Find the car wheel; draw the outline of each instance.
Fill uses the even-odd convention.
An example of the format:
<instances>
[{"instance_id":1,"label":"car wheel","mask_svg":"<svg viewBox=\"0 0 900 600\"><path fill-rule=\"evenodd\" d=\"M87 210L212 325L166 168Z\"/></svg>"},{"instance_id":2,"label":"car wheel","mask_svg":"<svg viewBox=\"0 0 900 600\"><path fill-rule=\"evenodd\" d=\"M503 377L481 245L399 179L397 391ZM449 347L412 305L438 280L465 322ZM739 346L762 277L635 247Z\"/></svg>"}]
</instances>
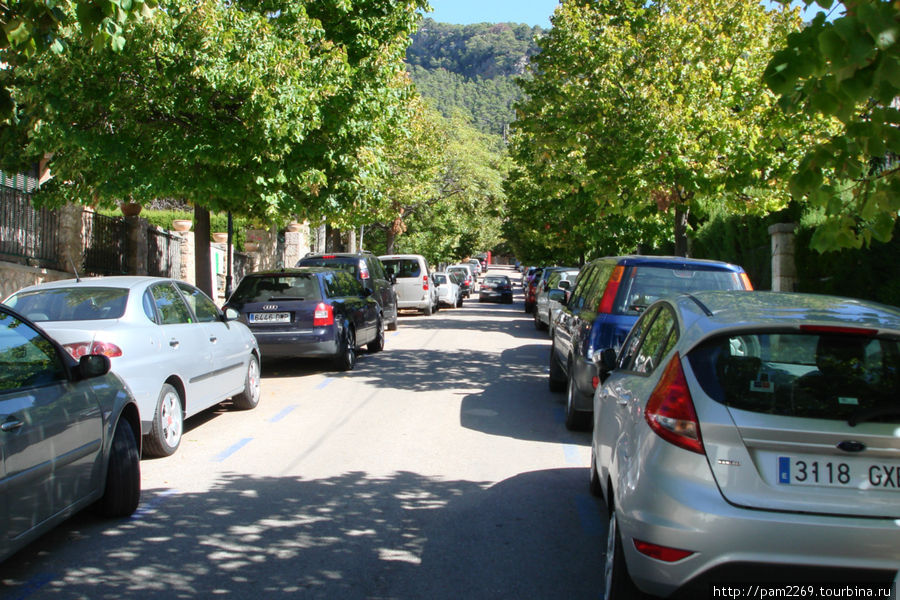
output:
<instances>
[{"instance_id":1,"label":"car wheel","mask_svg":"<svg viewBox=\"0 0 900 600\"><path fill-rule=\"evenodd\" d=\"M618 530L616 512L613 508L610 512L607 545L607 549L604 570L604 586L605 590L604 599L609 600L637 600L650 598L635 586L628 572L623 552L620 532Z\"/></svg>"},{"instance_id":2,"label":"car wheel","mask_svg":"<svg viewBox=\"0 0 900 600\"><path fill-rule=\"evenodd\" d=\"M576 384L573 375L572 368L570 367L567 387L566 392L565 422L566 428L572 431L580 431L586 429L588 414L575 410L575 400L578 393Z\"/></svg>"},{"instance_id":3,"label":"car wheel","mask_svg":"<svg viewBox=\"0 0 900 600\"><path fill-rule=\"evenodd\" d=\"M122 418L116 426L109 457L104 493L96 505L97 511L102 515L108 517L123 517L131 515L137 508L140 498L140 459L137 440L131 426Z\"/></svg>"},{"instance_id":4,"label":"car wheel","mask_svg":"<svg viewBox=\"0 0 900 600\"><path fill-rule=\"evenodd\" d=\"M541 321L539 311L535 309L533 312L534 314L534 325L536 330L542 331L546 329L546 325Z\"/></svg>"},{"instance_id":5,"label":"car wheel","mask_svg":"<svg viewBox=\"0 0 900 600\"><path fill-rule=\"evenodd\" d=\"M255 408L258 404L260 397L260 370L259 361L255 355L251 354L247 371L245 378L245 386L243 391L232 398L233 405L238 409L243 410L247 410Z\"/></svg>"},{"instance_id":6,"label":"car wheel","mask_svg":"<svg viewBox=\"0 0 900 600\"><path fill-rule=\"evenodd\" d=\"M356 363L356 343L355 334L352 327L347 326L344 330L337 354L335 358L335 363L337 368L342 371L348 371L353 369Z\"/></svg>"},{"instance_id":7,"label":"car wheel","mask_svg":"<svg viewBox=\"0 0 900 600\"><path fill-rule=\"evenodd\" d=\"M426 316L430 316L433 314L433 310L431 305L429 303L423 310L423 314Z\"/></svg>"},{"instance_id":8,"label":"car wheel","mask_svg":"<svg viewBox=\"0 0 900 600\"><path fill-rule=\"evenodd\" d=\"M145 447L151 456L163 457L172 455L177 449L180 444L183 431L183 418L182 399L178 391L171 384L163 384L160 393L150 432Z\"/></svg>"},{"instance_id":9,"label":"car wheel","mask_svg":"<svg viewBox=\"0 0 900 600\"><path fill-rule=\"evenodd\" d=\"M375 339L367 344L367 350L371 353L376 353L383 350L385 342L384 328L382 319L379 315L376 325L376 331L377 331Z\"/></svg>"},{"instance_id":10,"label":"car wheel","mask_svg":"<svg viewBox=\"0 0 900 600\"><path fill-rule=\"evenodd\" d=\"M592 496L597 497L602 497L602 487L600 482L598 468L597 470L596 457L592 446L591 453L590 478L589 481L589 490Z\"/></svg>"},{"instance_id":11,"label":"car wheel","mask_svg":"<svg viewBox=\"0 0 900 600\"><path fill-rule=\"evenodd\" d=\"M393 320L388 323L387 328L390 331L396 331L398 327L398 312L395 308Z\"/></svg>"},{"instance_id":12,"label":"car wheel","mask_svg":"<svg viewBox=\"0 0 900 600\"><path fill-rule=\"evenodd\" d=\"M566 388L566 376L555 357L555 343L551 345L549 364L549 376L548 380L550 390L554 392L563 392Z\"/></svg>"},{"instance_id":13,"label":"car wheel","mask_svg":"<svg viewBox=\"0 0 900 600\"><path fill-rule=\"evenodd\" d=\"M460 295L457 297L456 306L457 308L461 308L463 305L463 301L464 299L462 295Z\"/></svg>"}]
</instances>

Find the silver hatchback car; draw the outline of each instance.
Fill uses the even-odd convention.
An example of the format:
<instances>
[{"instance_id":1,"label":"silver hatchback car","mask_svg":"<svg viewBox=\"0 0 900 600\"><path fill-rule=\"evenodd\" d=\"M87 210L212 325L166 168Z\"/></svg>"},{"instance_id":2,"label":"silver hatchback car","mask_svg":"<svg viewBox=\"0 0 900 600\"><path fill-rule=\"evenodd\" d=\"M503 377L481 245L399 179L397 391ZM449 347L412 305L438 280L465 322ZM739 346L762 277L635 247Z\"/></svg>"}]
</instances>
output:
<instances>
[{"instance_id":1,"label":"silver hatchback car","mask_svg":"<svg viewBox=\"0 0 900 600\"><path fill-rule=\"evenodd\" d=\"M610 516L606 559L606 599L680 595L713 597L711 585L784 581L870 582L887 588L897 580L900 547L900 310L885 305L836 297L766 292L699 292L657 301L638 319L619 352L606 350L594 358L605 380L595 393L590 490L604 499Z\"/></svg>"}]
</instances>

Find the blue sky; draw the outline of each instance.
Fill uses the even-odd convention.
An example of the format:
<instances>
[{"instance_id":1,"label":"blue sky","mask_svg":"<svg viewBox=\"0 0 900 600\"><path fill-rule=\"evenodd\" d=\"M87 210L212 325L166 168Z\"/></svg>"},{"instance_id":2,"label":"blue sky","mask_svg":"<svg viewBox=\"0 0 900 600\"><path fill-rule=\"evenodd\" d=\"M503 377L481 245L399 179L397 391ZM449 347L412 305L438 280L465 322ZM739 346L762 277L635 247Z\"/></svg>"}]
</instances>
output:
<instances>
[{"instance_id":1,"label":"blue sky","mask_svg":"<svg viewBox=\"0 0 900 600\"><path fill-rule=\"evenodd\" d=\"M532 26L539 25L545 28L550 28L549 18L558 4L558 0L430 0L431 7L435 10L427 15L436 21L446 23L465 24L485 22L493 23L502 22L524 23ZM819 9L814 5L812 10L807 12L806 18L811 19Z\"/></svg>"}]
</instances>

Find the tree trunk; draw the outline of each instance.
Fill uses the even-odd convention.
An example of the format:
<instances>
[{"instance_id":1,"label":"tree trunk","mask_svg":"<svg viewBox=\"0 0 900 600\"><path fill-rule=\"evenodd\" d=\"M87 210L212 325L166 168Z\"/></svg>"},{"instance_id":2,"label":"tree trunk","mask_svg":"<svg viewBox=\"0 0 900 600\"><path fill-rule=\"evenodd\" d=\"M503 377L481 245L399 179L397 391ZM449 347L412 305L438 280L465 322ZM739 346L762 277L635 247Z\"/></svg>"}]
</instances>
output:
<instances>
[{"instance_id":1,"label":"tree trunk","mask_svg":"<svg viewBox=\"0 0 900 600\"><path fill-rule=\"evenodd\" d=\"M690 212L689 204L683 194L679 193L674 205L674 215L675 219L674 228L674 241L675 245L674 254L680 257L687 257L687 235L686 235L688 220Z\"/></svg>"},{"instance_id":2,"label":"tree trunk","mask_svg":"<svg viewBox=\"0 0 900 600\"><path fill-rule=\"evenodd\" d=\"M389 227L386 233L386 254L394 254L394 246L396 238L396 233Z\"/></svg>"},{"instance_id":3,"label":"tree trunk","mask_svg":"<svg viewBox=\"0 0 900 600\"><path fill-rule=\"evenodd\" d=\"M213 286L210 245L210 215L208 210L195 206L194 213L195 278L196 286L202 291L215 300L216 296Z\"/></svg>"}]
</instances>

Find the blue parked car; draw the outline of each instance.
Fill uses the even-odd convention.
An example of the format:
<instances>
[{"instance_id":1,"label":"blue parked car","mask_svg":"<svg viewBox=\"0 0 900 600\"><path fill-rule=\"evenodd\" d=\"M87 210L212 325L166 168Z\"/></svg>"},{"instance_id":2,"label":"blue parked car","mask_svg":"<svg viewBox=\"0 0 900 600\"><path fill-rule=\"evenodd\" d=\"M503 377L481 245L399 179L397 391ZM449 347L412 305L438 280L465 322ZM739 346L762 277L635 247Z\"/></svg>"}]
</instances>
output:
<instances>
[{"instance_id":1,"label":"blue parked car","mask_svg":"<svg viewBox=\"0 0 900 600\"><path fill-rule=\"evenodd\" d=\"M752 285L742 267L723 262L675 257L640 256L601 257L582 267L571 292L559 289L551 290L548 297L564 305L552 325L553 334L549 362L549 386L552 391L566 391L566 427L573 430L584 429L589 425L592 412L592 396L600 380L592 357L606 348L618 349L644 309L656 300L663 297L703 290L752 290Z\"/></svg>"},{"instance_id":2,"label":"blue parked car","mask_svg":"<svg viewBox=\"0 0 900 600\"><path fill-rule=\"evenodd\" d=\"M237 310L256 338L262 355L267 358L308 357L330 357L339 370L351 370L355 366L358 348L365 344L369 352L380 352L384 346L384 319L381 307L376 301L371 290L363 287L359 280L347 271L316 267L302 267L275 271L253 273L244 277L225 306Z\"/></svg>"}]
</instances>

